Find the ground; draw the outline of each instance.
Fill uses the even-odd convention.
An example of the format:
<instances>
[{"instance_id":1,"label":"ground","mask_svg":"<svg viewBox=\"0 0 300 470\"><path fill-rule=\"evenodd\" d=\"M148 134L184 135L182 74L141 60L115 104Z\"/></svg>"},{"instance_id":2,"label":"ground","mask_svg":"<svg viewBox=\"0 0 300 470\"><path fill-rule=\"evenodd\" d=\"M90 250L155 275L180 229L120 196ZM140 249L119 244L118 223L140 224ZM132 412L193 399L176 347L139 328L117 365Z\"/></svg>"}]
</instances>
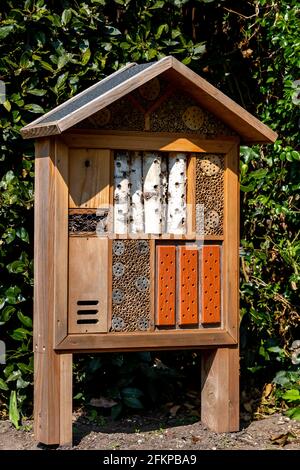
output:
<instances>
[{"instance_id":1,"label":"ground","mask_svg":"<svg viewBox=\"0 0 300 470\"><path fill-rule=\"evenodd\" d=\"M225 433L217 434L210 431L199 421L188 425L185 418L167 418L158 415L152 416L136 415L113 422L109 418L103 419L103 423L94 424L84 415L74 415L74 443L73 450L93 450L97 449L114 450L219 450L276 450L280 449L289 450L300 450L300 422L294 421L280 414L276 414L264 419L241 425L241 430L236 433ZM32 422L27 421L22 429L16 430L7 420L0 421L0 450L41 450L48 448L35 442L32 430Z\"/></svg>"}]
</instances>

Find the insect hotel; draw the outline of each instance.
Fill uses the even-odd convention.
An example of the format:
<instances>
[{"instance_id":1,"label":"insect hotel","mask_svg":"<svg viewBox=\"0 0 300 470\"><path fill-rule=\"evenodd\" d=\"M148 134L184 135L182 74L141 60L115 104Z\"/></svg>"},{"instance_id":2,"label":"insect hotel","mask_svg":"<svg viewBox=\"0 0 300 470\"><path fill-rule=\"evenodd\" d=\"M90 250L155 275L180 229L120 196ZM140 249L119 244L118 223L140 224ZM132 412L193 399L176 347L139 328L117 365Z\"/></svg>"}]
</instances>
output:
<instances>
[{"instance_id":1,"label":"insect hotel","mask_svg":"<svg viewBox=\"0 0 300 470\"><path fill-rule=\"evenodd\" d=\"M72 440L72 353L202 348L201 420L216 432L236 431L239 427L239 158L239 144L274 143L276 134L233 101L173 57L165 57L157 62L144 64L131 63L77 95L22 129L23 138L34 138L36 143L35 190L35 289L34 312L35 390L35 434L37 440L46 444L69 444Z\"/></svg>"}]
</instances>

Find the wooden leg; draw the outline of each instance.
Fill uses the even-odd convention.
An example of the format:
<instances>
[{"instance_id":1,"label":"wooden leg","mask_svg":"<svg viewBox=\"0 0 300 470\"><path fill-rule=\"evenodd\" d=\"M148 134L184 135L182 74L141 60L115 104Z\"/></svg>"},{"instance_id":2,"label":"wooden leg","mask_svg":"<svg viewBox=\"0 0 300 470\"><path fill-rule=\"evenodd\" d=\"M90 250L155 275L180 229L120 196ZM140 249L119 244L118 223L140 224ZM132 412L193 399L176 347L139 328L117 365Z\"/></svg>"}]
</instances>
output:
<instances>
[{"instance_id":1,"label":"wooden leg","mask_svg":"<svg viewBox=\"0 0 300 470\"><path fill-rule=\"evenodd\" d=\"M60 445L72 445L72 361L72 354L61 354L60 357L60 436L59 441Z\"/></svg>"},{"instance_id":2,"label":"wooden leg","mask_svg":"<svg viewBox=\"0 0 300 470\"><path fill-rule=\"evenodd\" d=\"M47 445L56 445L54 444L66 445L72 443L72 354L58 354L51 350L35 352L35 369L34 392L34 431L36 440Z\"/></svg>"},{"instance_id":3,"label":"wooden leg","mask_svg":"<svg viewBox=\"0 0 300 470\"><path fill-rule=\"evenodd\" d=\"M238 346L233 346L203 351L202 356L201 381L202 382L201 395L201 421L205 424L212 430L216 432L233 432L239 430L239 351Z\"/></svg>"}]
</instances>

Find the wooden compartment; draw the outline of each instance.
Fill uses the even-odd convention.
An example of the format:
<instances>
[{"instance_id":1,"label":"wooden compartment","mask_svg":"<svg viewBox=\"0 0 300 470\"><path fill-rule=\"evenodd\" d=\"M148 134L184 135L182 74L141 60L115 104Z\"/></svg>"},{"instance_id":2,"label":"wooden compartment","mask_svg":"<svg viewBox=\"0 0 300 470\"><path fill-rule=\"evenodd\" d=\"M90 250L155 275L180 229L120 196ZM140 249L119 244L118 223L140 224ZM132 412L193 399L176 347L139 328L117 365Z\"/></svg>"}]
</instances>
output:
<instances>
[{"instance_id":1,"label":"wooden compartment","mask_svg":"<svg viewBox=\"0 0 300 470\"><path fill-rule=\"evenodd\" d=\"M68 329L69 333L94 333L107 332L108 324L108 252L108 239L92 238L88 238L70 237L69 242L69 317Z\"/></svg>"}]
</instances>

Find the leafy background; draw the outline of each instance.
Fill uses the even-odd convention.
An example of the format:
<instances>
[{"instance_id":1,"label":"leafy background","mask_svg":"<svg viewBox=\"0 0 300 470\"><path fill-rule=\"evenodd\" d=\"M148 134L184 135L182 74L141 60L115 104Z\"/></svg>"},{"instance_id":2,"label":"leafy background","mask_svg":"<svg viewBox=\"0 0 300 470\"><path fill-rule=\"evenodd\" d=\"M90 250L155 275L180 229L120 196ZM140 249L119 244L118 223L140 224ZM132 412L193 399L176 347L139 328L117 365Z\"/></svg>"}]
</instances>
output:
<instances>
[{"instance_id":1,"label":"leafy background","mask_svg":"<svg viewBox=\"0 0 300 470\"><path fill-rule=\"evenodd\" d=\"M299 6L297 0L261 0L236 2L227 0L82 0L56 2L52 0L0 0L0 79L6 83L6 101L0 99L0 155L1 175L0 190L0 253L1 273L0 296L0 338L7 346L7 363L0 366L0 408L3 417L8 416L17 427L22 417L32 415L32 337L33 179L34 173L33 142L20 139L20 127L131 61L142 62L159 59L165 55L172 54L242 105L279 133L279 138L273 146L242 147L241 164L242 214L241 233L241 342L243 411L260 415L283 409L293 418L300 418L300 380L298 355L294 352L293 364L291 358L293 340L299 339L299 256L300 252L299 229L299 86L296 81L299 77L300 52L299 33ZM111 414L115 417L131 408L150 407L176 396L190 386L197 387L192 378L199 375L199 354L195 352L173 353L108 354L76 358L74 367L75 395L78 404L90 402L90 398L101 395L112 401ZM91 416L97 417L97 410L92 407Z\"/></svg>"}]
</instances>

